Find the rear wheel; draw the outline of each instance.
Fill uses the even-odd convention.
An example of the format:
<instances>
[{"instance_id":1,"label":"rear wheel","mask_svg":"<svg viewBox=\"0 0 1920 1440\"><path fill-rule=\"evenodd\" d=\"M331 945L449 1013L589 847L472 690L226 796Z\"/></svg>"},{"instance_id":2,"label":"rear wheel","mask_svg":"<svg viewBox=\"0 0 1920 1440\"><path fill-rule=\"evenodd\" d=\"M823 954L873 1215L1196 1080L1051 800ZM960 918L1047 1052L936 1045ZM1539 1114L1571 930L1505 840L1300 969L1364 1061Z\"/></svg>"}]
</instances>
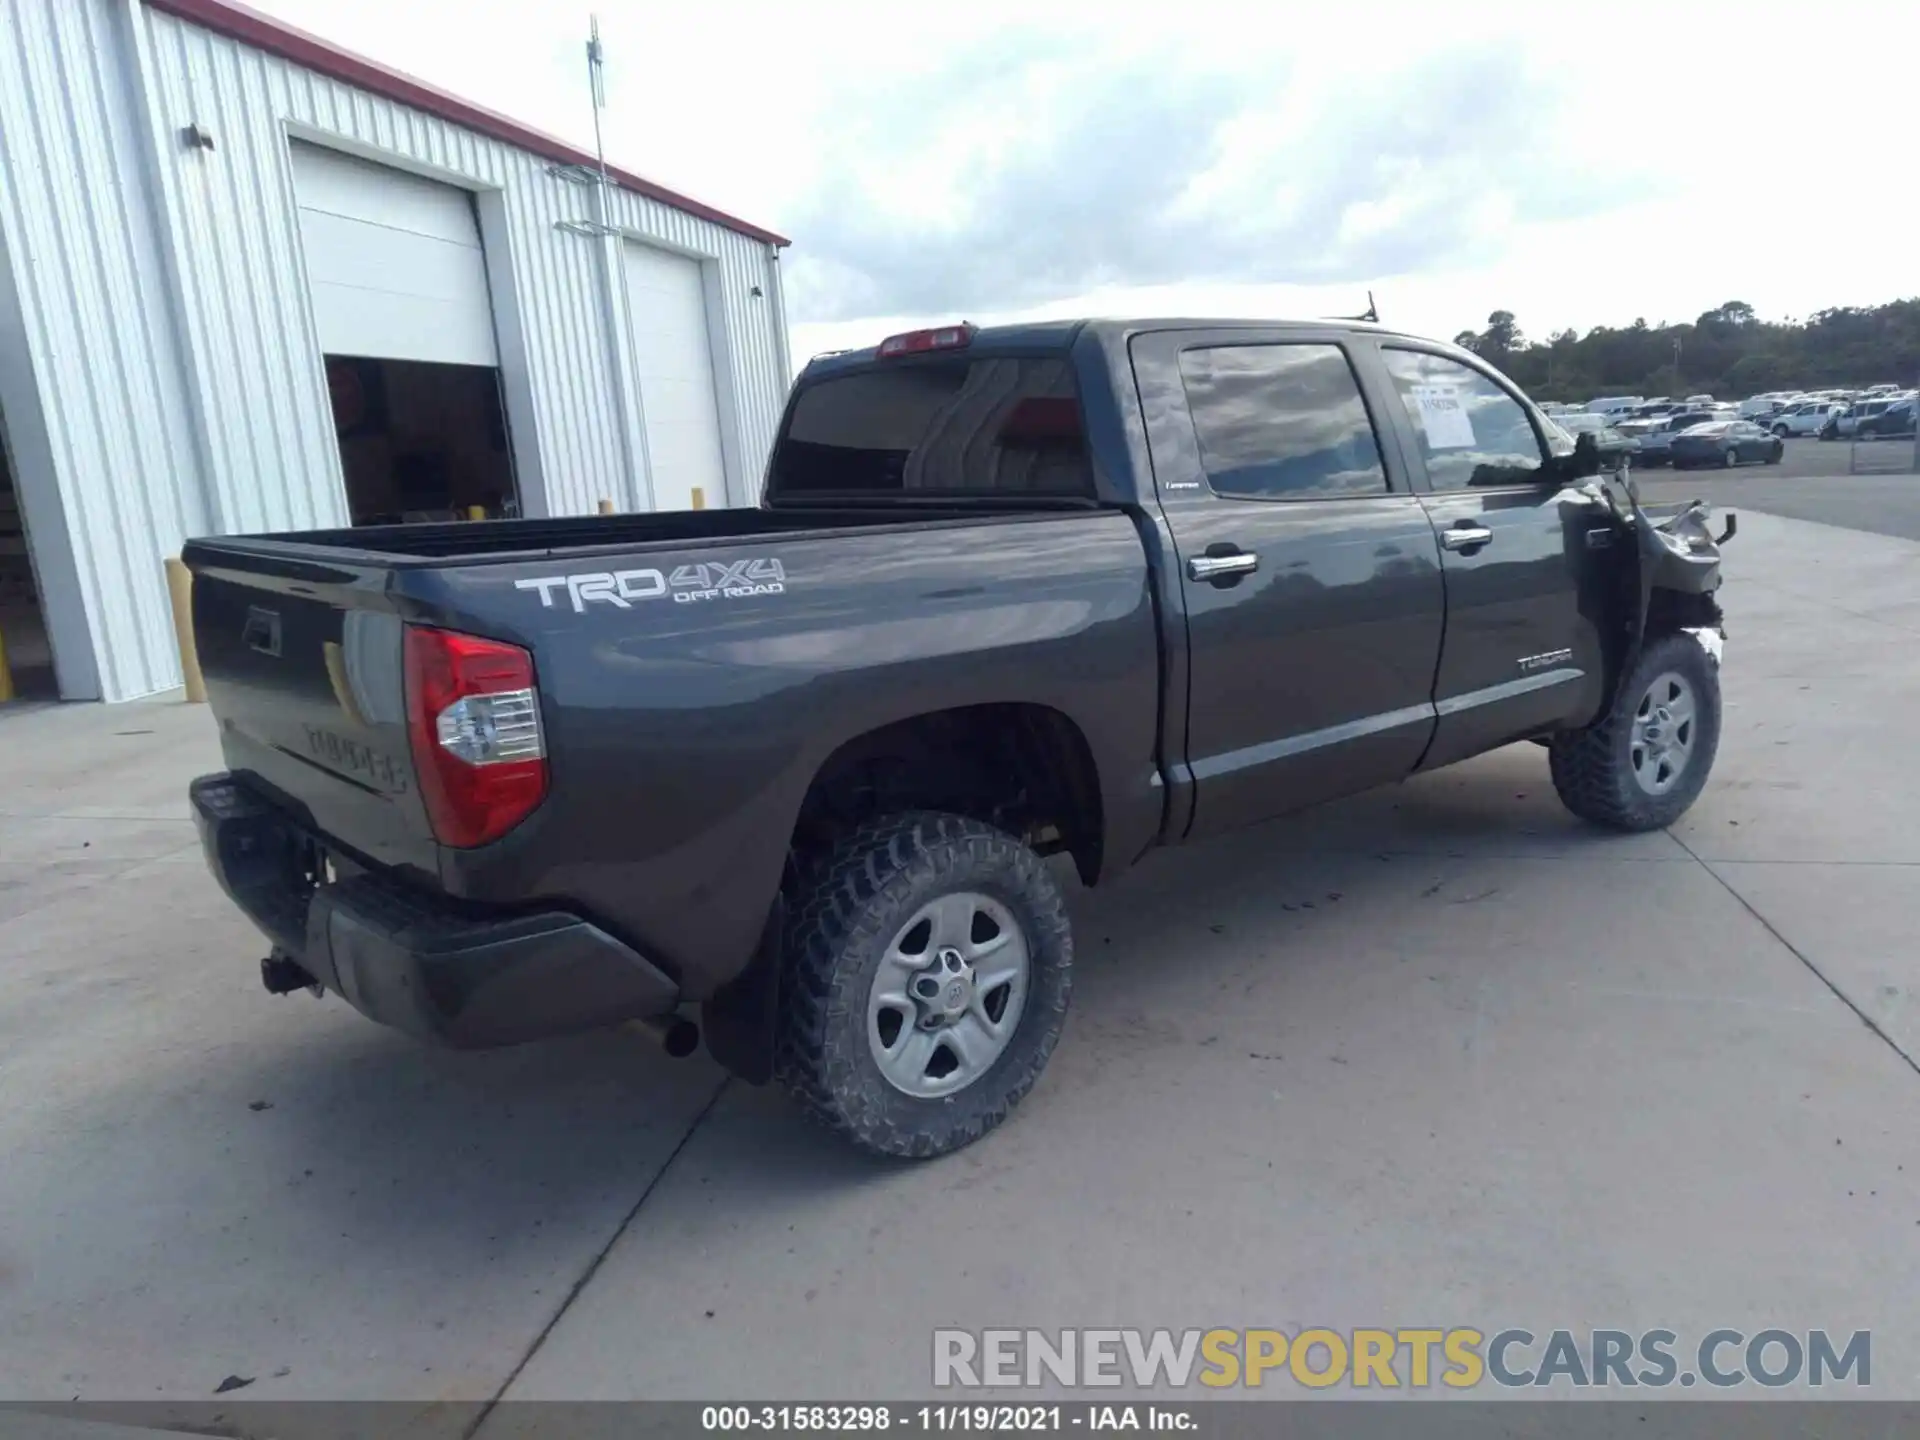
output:
<instances>
[{"instance_id":1,"label":"rear wheel","mask_svg":"<svg viewBox=\"0 0 1920 1440\"><path fill-rule=\"evenodd\" d=\"M1739 454L1736 447L1729 447L1722 456L1722 468L1731 468L1739 462Z\"/></svg>"},{"instance_id":2,"label":"rear wheel","mask_svg":"<svg viewBox=\"0 0 1920 1440\"><path fill-rule=\"evenodd\" d=\"M1650 641L1619 688L1612 709L1585 730L1556 736L1549 747L1552 779L1559 797L1573 814L1596 824L1627 832L1662 829L1683 815L1702 790L1716 756L1721 717L1718 663L1692 634L1669 634Z\"/></svg>"},{"instance_id":3,"label":"rear wheel","mask_svg":"<svg viewBox=\"0 0 1920 1440\"><path fill-rule=\"evenodd\" d=\"M1071 991L1072 941L1061 893L1038 855L1014 838L979 821L921 811L874 821L843 841L793 897L776 1059L776 1076L817 1118L865 1150L894 1157L934 1157L968 1144L999 1124L1039 1078L1062 1031Z\"/></svg>"}]
</instances>

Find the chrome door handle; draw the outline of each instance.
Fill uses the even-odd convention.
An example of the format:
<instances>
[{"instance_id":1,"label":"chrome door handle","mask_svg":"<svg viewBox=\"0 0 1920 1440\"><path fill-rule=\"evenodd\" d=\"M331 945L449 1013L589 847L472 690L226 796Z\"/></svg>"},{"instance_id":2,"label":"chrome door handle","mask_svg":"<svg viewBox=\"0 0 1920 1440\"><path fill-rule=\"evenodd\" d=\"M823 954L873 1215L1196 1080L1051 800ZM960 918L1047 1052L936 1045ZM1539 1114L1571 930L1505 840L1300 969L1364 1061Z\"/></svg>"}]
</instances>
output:
<instances>
[{"instance_id":1,"label":"chrome door handle","mask_svg":"<svg viewBox=\"0 0 1920 1440\"><path fill-rule=\"evenodd\" d=\"M1188 562L1188 575L1195 581L1213 581L1254 572L1258 569L1258 556L1252 553L1242 552L1228 555L1204 555L1191 557Z\"/></svg>"},{"instance_id":2,"label":"chrome door handle","mask_svg":"<svg viewBox=\"0 0 1920 1440\"><path fill-rule=\"evenodd\" d=\"M1493 539L1492 529L1481 526L1466 525L1452 527L1441 532L1441 543L1447 550L1460 551L1487 544Z\"/></svg>"}]
</instances>

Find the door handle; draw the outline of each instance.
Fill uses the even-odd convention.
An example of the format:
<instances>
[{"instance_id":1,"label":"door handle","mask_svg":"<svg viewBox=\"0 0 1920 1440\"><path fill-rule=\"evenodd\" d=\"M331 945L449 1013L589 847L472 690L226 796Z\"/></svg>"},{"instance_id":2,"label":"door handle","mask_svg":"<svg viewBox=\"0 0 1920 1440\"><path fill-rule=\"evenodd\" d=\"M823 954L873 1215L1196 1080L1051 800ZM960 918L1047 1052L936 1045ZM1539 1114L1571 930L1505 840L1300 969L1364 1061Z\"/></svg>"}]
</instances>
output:
<instances>
[{"instance_id":1,"label":"door handle","mask_svg":"<svg viewBox=\"0 0 1920 1440\"><path fill-rule=\"evenodd\" d=\"M1443 547L1451 551L1464 551L1483 546L1493 540L1493 531L1489 528L1468 523L1460 523L1441 532L1440 536Z\"/></svg>"},{"instance_id":2,"label":"door handle","mask_svg":"<svg viewBox=\"0 0 1920 1440\"><path fill-rule=\"evenodd\" d=\"M1257 555L1248 551L1223 555L1203 555L1191 557L1187 565L1189 577L1196 581L1217 583L1256 571L1259 563Z\"/></svg>"}]
</instances>

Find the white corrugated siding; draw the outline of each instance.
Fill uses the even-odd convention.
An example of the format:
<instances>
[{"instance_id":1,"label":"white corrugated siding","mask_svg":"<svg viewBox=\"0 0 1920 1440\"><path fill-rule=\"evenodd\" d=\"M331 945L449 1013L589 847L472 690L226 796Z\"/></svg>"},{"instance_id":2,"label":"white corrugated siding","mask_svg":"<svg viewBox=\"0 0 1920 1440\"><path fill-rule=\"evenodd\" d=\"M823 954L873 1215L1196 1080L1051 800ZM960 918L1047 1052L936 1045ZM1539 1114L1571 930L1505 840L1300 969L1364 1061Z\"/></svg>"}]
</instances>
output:
<instances>
[{"instance_id":1,"label":"white corrugated siding","mask_svg":"<svg viewBox=\"0 0 1920 1440\"><path fill-rule=\"evenodd\" d=\"M104 698L128 698L178 683L160 561L189 533L298 529L346 523L345 500L300 247L288 136L330 144L477 191L503 349L511 420L528 510L586 514L605 496L624 506L646 490L628 475L624 440L636 413L611 361L603 242L555 229L556 221L592 218L596 192L550 174L547 159L298 66L131 0L0 0L0 222L43 405ZM766 243L624 189L615 193L613 222L628 234L703 260L721 321L713 335L734 500L752 502L789 382L776 259ZM192 123L212 135L213 149L185 146L179 131Z\"/></svg>"},{"instance_id":2,"label":"white corrugated siding","mask_svg":"<svg viewBox=\"0 0 1920 1440\"><path fill-rule=\"evenodd\" d=\"M160 558L212 522L203 500L188 396L168 305L161 236L151 213L142 148L147 133L125 65L124 18L113 5L45 0L0 0L0 246L10 273L0 329L7 386L1 393L63 692L78 698L125 698L178 684L176 652Z\"/></svg>"}]
</instances>

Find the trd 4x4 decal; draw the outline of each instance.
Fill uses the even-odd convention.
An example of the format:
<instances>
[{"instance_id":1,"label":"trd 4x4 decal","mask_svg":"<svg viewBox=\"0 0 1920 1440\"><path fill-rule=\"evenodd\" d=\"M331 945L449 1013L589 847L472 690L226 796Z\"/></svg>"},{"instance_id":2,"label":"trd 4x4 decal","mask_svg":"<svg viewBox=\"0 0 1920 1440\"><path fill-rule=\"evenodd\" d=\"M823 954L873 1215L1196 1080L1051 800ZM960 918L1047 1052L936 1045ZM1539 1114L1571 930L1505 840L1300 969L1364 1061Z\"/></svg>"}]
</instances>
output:
<instances>
[{"instance_id":1,"label":"trd 4x4 decal","mask_svg":"<svg viewBox=\"0 0 1920 1440\"><path fill-rule=\"evenodd\" d=\"M781 561L772 557L732 561L714 561L676 566L668 573L654 567L517 579L515 589L538 591L543 608L554 608L556 594L565 594L574 612L583 613L589 603L606 603L626 610L636 602L670 597L676 604L784 593L785 575Z\"/></svg>"}]
</instances>

